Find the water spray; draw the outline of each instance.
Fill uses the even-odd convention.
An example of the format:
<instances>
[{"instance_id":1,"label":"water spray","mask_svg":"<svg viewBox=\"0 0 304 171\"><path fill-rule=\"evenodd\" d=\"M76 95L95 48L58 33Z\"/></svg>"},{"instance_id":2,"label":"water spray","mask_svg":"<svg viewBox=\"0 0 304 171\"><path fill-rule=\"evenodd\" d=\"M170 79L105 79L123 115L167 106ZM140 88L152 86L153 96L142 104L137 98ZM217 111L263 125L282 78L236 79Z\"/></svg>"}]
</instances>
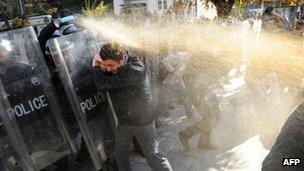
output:
<instances>
[{"instance_id":1,"label":"water spray","mask_svg":"<svg viewBox=\"0 0 304 171\"><path fill-rule=\"evenodd\" d=\"M301 38L288 34L277 34L266 31L261 31L262 24L261 20L254 20L252 25L249 21L244 21L243 23L229 26L225 25L207 22L200 25L194 24L187 22L183 23L173 22L166 25L162 25L158 23L154 23L148 28L143 24L132 25L132 26L108 18L102 20L86 19L82 19L82 25L93 33L98 33L105 39L109 41L117 41L127 46L140 51L147 57L153 58L156 55L161 58L169 54L180 50L188 52L190 58L188 68L196 72L196 74L204 73L210 77L208 84L214 84L218 81L225 85L225 78L230 70L235 67L244 76L243 80L247 89L252 93L252 97L260 98L254 94L263 90L272 84L268 78L269 74L275 73L278 78L277 82L286 90L285 93L280 93L285 97L283 101L285 109L274 116L274 122L278 123L274 127L268 129L276 133L287 117L291 109L301 100L300 91L300 84L304 74L304 62L303 58L304 50L302 36ZM255 113L253 117L249 117L262 125L268 122L268 118L275 113ZM257 112L262 112L263 107L251 97L252 102ZM256 131L256 127L248 128L242 130L244 134ZM207 84L205 79L196 81L197 86ZM240 120L235 122L246 123ZM193 72L190 76L196 75ZM218 80L224 78L221 82ZM255 124L251 122L249 125Z\"/></svg>"}]
</instances>

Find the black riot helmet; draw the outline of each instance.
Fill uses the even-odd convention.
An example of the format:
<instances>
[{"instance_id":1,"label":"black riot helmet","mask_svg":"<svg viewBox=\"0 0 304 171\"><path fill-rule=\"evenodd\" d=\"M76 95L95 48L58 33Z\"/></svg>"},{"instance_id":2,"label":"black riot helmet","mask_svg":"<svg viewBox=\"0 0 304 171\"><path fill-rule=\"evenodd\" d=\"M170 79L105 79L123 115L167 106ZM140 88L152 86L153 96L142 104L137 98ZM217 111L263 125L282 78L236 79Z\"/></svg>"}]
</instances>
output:
<instances>
[{"instance_id":1,"label":"black riot helmet","mask_svg":"<svg viewBox=\"0 0 304 171\"><path fill-rule=\"evenodd\" d=\"M75 33L81 30L81 29L75 26L74 24L77 18L71 11L67 10L63 10L60 15L59 20L59 25L60 29L59 30L62 35L66 35L70 34Z\"/></svg>"},{"instance_id":2,"label":"black riot helmet","mask_svg":"<svg viewBox=\"0 0 304 171\"><path fill-rule=\"evenodd\" d=\"M75 22L77 18L78 17L74 15L73 12L72 12L68 10L63 10L60 15L59 20L60 33L64 35L70 34L73 33L80 31L80 29L74 25Z\"/></svg>"},{"instance_id":3,"label":"black riot helmet","mask_svg":"<svg viewBox=\"0 0 304 171\"><path fill-rule=\"evenodd\" d=\"M81 31L81 29L77 27L73 24L67 24L69 25L65 25L60 28L60 32L62 35L66 35L74 33Z\"/></svg>"}]
</instances>

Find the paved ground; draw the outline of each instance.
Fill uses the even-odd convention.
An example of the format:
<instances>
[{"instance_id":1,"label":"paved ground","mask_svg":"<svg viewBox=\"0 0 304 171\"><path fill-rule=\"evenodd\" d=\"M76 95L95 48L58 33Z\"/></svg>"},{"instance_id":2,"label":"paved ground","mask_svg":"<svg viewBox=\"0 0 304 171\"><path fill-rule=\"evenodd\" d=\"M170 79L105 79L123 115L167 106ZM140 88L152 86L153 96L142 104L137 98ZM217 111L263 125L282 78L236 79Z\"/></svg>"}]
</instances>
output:
<instances>
[{"instance_id":1,"label":"paved ground","mask_svg":"<svg viewBox=\"0 0 304 171\"><path fill-rule=\"evenodd\" d=\"M195 122L187 119L183 106L177 105L169 111L169 118L164 119L161 126L158 130L159 141L161 150L165 154L175 171L210 171L221 170L229 171L242 170L257 171L261 169L261 164L268 152L279 132L288 115L288 110L293 106L275 93L268 95L268 104L261 100L255 101L248 94L248 90L245 85L239 88L229 89L225 87L225 91L221 93L220 102L221 113L219 122L213 131L211 139L212 143L218 146L217 150L200 150L196 149L196 144L198 140L198 136L194 137L190 140L190 144L193 148L190 154L183 154L181 144L178 136L178 132ZM135 155L130 158L134 171L150 171L145 158ZM89 164L74 169L82 171L93 170Z\"/></svg>"},{"instance_id":2,"label":"paved ground","mask_svg":"<svg viewBox=\"0 0 304 171\"><path fill-rule=\"evenodd\" d=\"M200 150L196 149L196 144L198 140L199 136L193 137L190 141L190 146L193 148L190 154L186 154L182 153L182 149L180 141L178 137L178 132L195 122L187 119L182 105L175 105L169 112L169 118L164 119L161 126L158 130L160 148L168 159L175 171L206 171L223 170L228 171L243 170L256 171L261 170L261 164L266 155L279 132L289 112L282 111L285 107L280 97L274 96L269 96L270 100L267 104L260 100L256 102L249 97L247 86L234 86L237 88L226 88L220 93L219 100L221 110L220 119L216 127L213 131L211 139L212 143L218 146L217 150ZM130 158L134 171L150 171L145 158L135 155ZM79 170L94 170L89 167L83 167ZM272 93L275 95L278 93Z\"/></svg>"},{"instance_id":3,"label":"paved ground","mask_svg":"<svg viewBox=\"0 0 304 171\"><path fill-rule=\"evenodd\" d=\"M197 136L191 139L190 142L193 148L191 154L183 154L181 144L178 138L178 132L186 127L192 123L186 117L182 106L177 106L175 109L170 111L170 117L163 122L161 127L158 132L160 143L160 147L167 157L171 164L174 170L179 171L183 171L224 170L260 170L261 163L268 151L264 148L262 143L259 141L259 137L257 136L251 138L242 144L230 150L226 150L221 146L216 150L200 150L196 149L196 143L199 137ZM133 156L131 159L133 165L134 171L150 171L145 159L139 156Z\"/></svg>"},{"instance_id":4,"label":"paved ground","mask_svg":"<svg viewBox=\"0 0 304 171\"><path fill-rule=\"evenodd\" d=\"M186 154L182 153L182 149L180 141L178 138L178 132L189 126L192 122L186 118L184 110L182 106L176 106L175 108L169 111L170 117L166 119L162 122L162 126L158 130L160 148L166 156L173 167L174 171L225 171L234 171L238 170L255 171L259 171L261 168L261 163L268 152L264 147L259 138L259 136L255 136L235 147L230 149L226 147L227 142L216 142L216 138L212 139L218 146L218 150L200 150L196 149L196 143L199 137L197 136L192 138L189 142L193 148L190 154ZM151 171L147 164L146 159L138 155L133 155L130 159L134 171ZM90 160L85 162L77 163L76 162L72 170L87 171L95 171ZM226 140L225 136L220 140ZM216 129L220 131L220 128ZM213 135L219 135L218 133Z\"/></svg>"}]
</instances>

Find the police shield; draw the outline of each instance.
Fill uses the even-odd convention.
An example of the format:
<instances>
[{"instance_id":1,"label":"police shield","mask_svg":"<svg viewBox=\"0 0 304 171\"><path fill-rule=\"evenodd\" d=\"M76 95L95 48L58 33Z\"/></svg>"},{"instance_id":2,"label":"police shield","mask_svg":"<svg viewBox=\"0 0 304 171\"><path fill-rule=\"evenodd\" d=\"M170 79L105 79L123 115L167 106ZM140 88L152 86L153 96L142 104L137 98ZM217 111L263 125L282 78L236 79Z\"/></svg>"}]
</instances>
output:
<instances>
[{"instance_id":1,"label":"police shield","mask_svg":"<svg viewBox=\"0 0 304 171\"><path fill-rule=\"evenodd\" d=\"M63 82L65 90L78 122L82 134L91 157L95 167L98 171L101 167L101 163L106 159L107 154L109 154L108 148L112 143L112 128L110 123L114 122L110 114L108 116L108 106L106 102L106 97L105 93L99 91L94 83L93 78L91 64L92 60L100 45L100 41L95 38L96 37L85 31L76 33L48 41L48 45L54 61L59 71L60 78Z\"/></svg>"},{"instance_id":2,"label":"police shield","mask_svg":"<svg viewBox=\"0 0 304 171\"><path fill-rule=\"evenodd\" d=\"M4 130L4 126L3 125L1 129L0 142L0 170L7 171L19 171L23 170L22 166L17 159L18 159L16 154L17 154L15 150L13 148L9 140L9 138L5 129Z\"/></svg>"},{"instance_id":3,"label":"police shield","mask_svg":"<svg viewBox=\"0 0 304 171\"><path fill-rule=\"evenodd\" d=\"M19 165L18 167L18 163L16 160L14 156L15 152L12 147L10 143L8 138L7 133L3 125L3 123L0 118L0 170L6 171L15 170L22 170L22 169Z\"/></svg>"},{"instance_id":4,"label":"police shield","mask_svg":"<svg viewBox=\"0 0 304 171\"><path fill-rule=\"evenodd\" d=\"M2 127L5 127L6 132L1 130L1 140L8 138L15 154L11 153L16 161L21 164L24 170L40 170L69 154L72 149L76 150L73 140L70 137L64 122L62 118L60 109L50 81L50 75L46 66L34 31L32 27L28 27L11 31L0 33L0 109L0 114L2 122ZM13 159L9 156L4 158L6 160ZM5 160L4 163L10 163Z\"/></svg>"}]
</instances>

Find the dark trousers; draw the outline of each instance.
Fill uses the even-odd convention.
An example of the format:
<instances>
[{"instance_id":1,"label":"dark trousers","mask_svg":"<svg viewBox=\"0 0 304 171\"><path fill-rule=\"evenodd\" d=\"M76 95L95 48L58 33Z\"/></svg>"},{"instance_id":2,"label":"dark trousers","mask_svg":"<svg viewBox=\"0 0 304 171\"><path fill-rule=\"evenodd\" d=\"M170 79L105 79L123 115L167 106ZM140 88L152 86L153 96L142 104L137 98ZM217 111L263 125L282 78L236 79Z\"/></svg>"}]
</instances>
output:
<instances>
[{"instance_id":1,"label":"dark trousers","mask_svg":"<svg viewBox=\"0 0 304 171\"><path fill-rule=\"evenodd\" d=\"M133 146L132 139L134 135L143 151L149 165L152 170L157 171L172 171L172 168L168 161L162 154L159 149L157 140L156 135L156 130L154 122L150 124L142 127L131 126L127 125L119 125L117 129L115 143L115 150L114 154L118 167L119 171L131 171L132 169L129 159L131 152L132 154Z\"/></svg>"}]
</instances>

